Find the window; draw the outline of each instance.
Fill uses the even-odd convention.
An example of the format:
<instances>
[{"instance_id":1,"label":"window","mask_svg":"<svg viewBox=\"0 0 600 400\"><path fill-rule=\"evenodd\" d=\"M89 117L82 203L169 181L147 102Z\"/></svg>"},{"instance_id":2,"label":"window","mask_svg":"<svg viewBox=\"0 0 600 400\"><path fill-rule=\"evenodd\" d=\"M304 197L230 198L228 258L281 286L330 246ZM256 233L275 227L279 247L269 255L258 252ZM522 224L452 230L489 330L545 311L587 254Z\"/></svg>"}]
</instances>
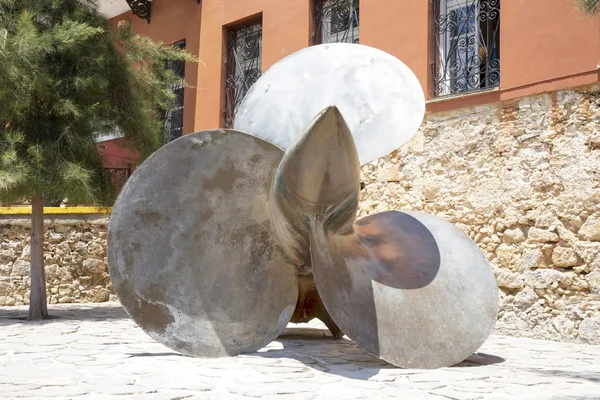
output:
<instances>
[{"instance_id":1,"label":"window","mask_svg":"<svg viewBox=\"0 0 600 400\"><path fill-rule=\"evenodd\" d=\"M313 0L313 44L334 43L359 43L359 0Z\"/></svg>"},{"instance_id":2,"label":"window","mask_svg":"<svg viewBox=\"0 0 600 400\"><path fill-rule=\"evenodd\" d=\"M434 0L434 19L435 37L433 80L435 97L465 93L498 86L500 81L500 56L499 39L500 17L500 0Z\"/></svg>"},{"instance_id":3,"label":"window","mask_svg":"<svg viewBox=\"0 0 600 400\"><path fill-rule=\"evenodd\" d=\"M234 124L235 115L242 100L252 85L257 81L261 74L262 38L262 21L255 22L235 27L227 31L227 50L225 65L225 97L224 120L225 128L232 128Z\"/></svg>"},{"instance_id":4,"label":"window","mask_svg":"<svg viewBox=\"0 0 600 400\"><path fill-rule=\"evenodd\" d=\"M169 86L169 89L173 91L175 97L172 104L165 113L164 124L164 140L165 144L182 136L183 132L184 93L185 81L185 63L182 61L168 61L167 68L174 72L175 75L181 79L178 82ZM185 50L185 41L180 41L174 45Z\"/></svg>"}]
</instances>

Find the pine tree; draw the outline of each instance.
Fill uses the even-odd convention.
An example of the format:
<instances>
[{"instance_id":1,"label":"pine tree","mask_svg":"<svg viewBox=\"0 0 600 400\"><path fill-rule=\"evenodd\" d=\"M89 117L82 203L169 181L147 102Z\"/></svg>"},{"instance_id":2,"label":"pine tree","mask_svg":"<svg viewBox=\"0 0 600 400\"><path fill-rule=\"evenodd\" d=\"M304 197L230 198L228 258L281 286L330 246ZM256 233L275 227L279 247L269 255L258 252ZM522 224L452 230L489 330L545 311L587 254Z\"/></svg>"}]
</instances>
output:
<instances>
[{"instance_id":1,"label":"pine tree","mask_svg":"<svg viewBox=\"0 0 600 400\"><path fill-rule=\"evenodd\" d=\"M117 29L110 29L107 20L97 12L97 0L0 0L0 195L4 204L22 199L29 199L32 207L30 320L48 317L43 259L43 200L68 198L73 203L106 204L114 199L114 187L97 151L94 140L101 134L119 132L143 160L162 144L163 127L159 110L166 110L174 97L167 85L179 79L166 68L167 60L197 61L190 55L175 47L163 45L133 34L127 25L122 25Z\"/></svg>"},{"instance_id":2,"label":"pine tree","mask_svg":"<svg viewBox=\"0 0 600 400\"><path fill-rule=\"evenodd\" d=\"M600 14L600 0L577 0L578 3L580 8L587 14L592 15L596 15Z\"/></svg>"}]
</instances>

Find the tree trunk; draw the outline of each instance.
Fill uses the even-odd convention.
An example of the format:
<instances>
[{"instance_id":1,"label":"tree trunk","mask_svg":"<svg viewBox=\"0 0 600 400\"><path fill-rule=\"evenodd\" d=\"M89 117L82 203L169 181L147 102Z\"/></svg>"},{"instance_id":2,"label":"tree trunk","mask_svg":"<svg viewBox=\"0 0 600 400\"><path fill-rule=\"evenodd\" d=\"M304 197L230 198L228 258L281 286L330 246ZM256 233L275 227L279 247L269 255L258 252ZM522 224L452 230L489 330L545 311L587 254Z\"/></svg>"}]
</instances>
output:
<instances>
[{"instance_id":1,"label":"tree trunk","mask_svg":"<svg viewBox=\"0 0 600 400\"><path fill-rule=\"evenodd\" d=\"M37 196L31 199L32 209L32 219L30 250L31 257L30 270L30 279L31 277L30 291L29 320L36 320L43 319L48 317L47 306L45 278L45 274L43 256L44 234L44 224L43 201L42 196Z\"/></svg>"}]
</instances>

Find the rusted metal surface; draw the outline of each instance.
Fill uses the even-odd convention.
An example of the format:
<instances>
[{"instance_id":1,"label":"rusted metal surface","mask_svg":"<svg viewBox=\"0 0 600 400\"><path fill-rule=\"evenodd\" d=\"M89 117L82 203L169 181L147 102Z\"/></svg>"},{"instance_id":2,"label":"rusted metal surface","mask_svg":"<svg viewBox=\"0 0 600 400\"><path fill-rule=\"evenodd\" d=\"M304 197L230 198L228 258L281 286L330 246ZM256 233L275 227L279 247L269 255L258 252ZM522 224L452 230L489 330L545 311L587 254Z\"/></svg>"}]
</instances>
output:
<instances>
[{"instance_id":1,"label":"rusted metal surface","mask_svg":"<svg viewBox=\"0 0 600 400\"><path fill-rule=\"evenodd\" d=\"M298 301L290 322L295 323L307 323L314 319L319 319L326 325L334 338L341 338L344 334L331 317L327 311L322 301L317 289L313 275L299 275L298 278L299 287L298 292Z\"/></svg>"}]
</instances>

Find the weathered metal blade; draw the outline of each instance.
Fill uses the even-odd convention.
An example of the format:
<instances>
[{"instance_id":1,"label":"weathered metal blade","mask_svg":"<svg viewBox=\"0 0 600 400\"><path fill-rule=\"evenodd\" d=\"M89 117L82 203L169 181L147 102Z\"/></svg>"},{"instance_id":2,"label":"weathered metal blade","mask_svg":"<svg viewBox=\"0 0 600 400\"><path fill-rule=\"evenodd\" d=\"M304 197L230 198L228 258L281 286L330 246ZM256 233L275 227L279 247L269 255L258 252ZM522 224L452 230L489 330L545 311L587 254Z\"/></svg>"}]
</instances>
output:
<instances>
[{"instance_id":1,"label":"weathered metal blade","mask_svg":"<svg viewBox=\"0 0 600 400\"><path fill-rule=\"evenodd\" d=\"M331 105L337 106L347 122L356 144L361 165L388 154L409 140L419 129L425 113L425 97L417 76L403 63L395 57L383 51L365 45L342 43L330 43L305 48L282 59L272 66L253 84L236 113L235 128L267 140L285 150L293 144L306 125L324 108Z\"/></svg>"},{"instance_id":2,"label":"weathered metal blade","mask_svg":"<svg viewBox=\"0 0 600 400\"><path fill-rule=\"evenodd\" d=\"M287 149L279 168L270 201L275 230L284 248L297 264L304 264L314 275L319 301L323 303L334 323L351 339L373 354L397 366L417 368L432 368L451 365L465 359L481 345L493 328L498 308L498 289L489 264L479 249L467 236L452 225L436 217L420 213L387 212L364 218L354 224L360 188L360 170L357 152L352 135L337 107L328 107L316 117L301 136ZM309 250L312 258L305 259ZM311 310L319 307L304 307Z\"/></svg>"},{"instance_id":3,"label":"weathered metal blade","mask_svg":"<svg viewBox=\"0 0 600 400\"><path fill-rule=\"evenodd\" d=\"M277 171L269 202L276 234L283 248L297 265L310 265L310 253L309 244L310 232L309 215L332 215L329 225L335 221L336 230L351 230L356 214L360 189L360 168L356 148L350 131L337 107L333 106L326 108L319 113L291 146L287 149Z\"/></svg>"},{"instance_id":4,"label":"weathered metal blade","mask_svg":"<svg viewBox=\"0 0 600 400\"><path fill-rule=\"evenodd\" d=\"M314 318L318 318L324 321L336 338L343 334L332 320L323 304L316 289L310 266L310 251L309 244L310 234L309 215L335 215L331 220L337 230L351 230L358 204L358 196L360 189L360 173L358 157L352 136L337 107L328 107L316 116L296 142L288 148L278 169L269 201L273 224L280 243L288 255L298 267L300 288L298 303L291 322L306 322Z\"/></svg>"},{"instance_id":5,"label":"weathered metal blade","mask_svg":"<svg viewBox=\"0 0 600 400\"><path fill-rule=\"evenodd\" d=\"M441 219L424 213L391 211L367 217L356 222L352 233L331 231L314 219L312 223L311 247L313 271L318 291L332 318L348 337L371 353L397 366L408 368L435 368L453 365L464 360L477 350L491 333L497 317L499 296L497 285L490 265L481 251L469 237L451 224Z\"/></svg>"},{"instance_id":6,"label":"weathered metal blade","mask_svg":"<svg viewBox=\"0 0 600 400\"><path fill-rule=\"evenodd\" d=\"M275 146L255 137L231 130L211 130L187 135L170 143L159 150L140 166L126 184L113 209L108 234L108 261L112 282L122 304L136 323L157 341L181 353L194 356L227 356L257 350L276 338L286 327L297 303L298 285L294 266L289 263L277 244L271 227L267 199L277 166L284 153Z\"/></svg>"}]
</instances>

